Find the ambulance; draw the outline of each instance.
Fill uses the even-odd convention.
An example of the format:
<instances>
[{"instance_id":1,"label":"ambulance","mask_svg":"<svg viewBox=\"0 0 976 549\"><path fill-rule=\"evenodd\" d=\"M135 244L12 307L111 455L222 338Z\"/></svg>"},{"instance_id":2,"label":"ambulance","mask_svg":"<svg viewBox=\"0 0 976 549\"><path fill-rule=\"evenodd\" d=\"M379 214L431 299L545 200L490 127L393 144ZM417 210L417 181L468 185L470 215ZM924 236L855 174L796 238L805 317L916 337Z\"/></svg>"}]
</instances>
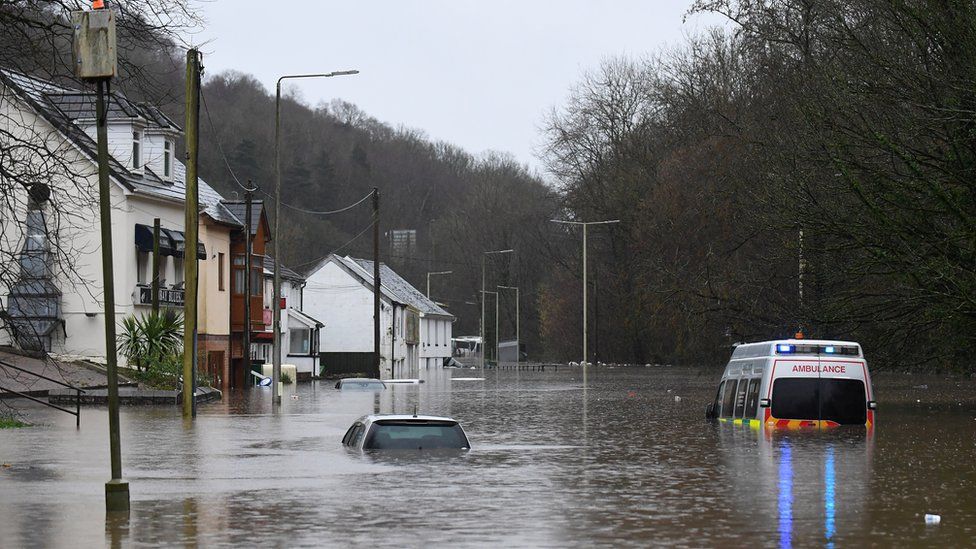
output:
<instances>
[{"instance_id":1,"label":"ambulance","mask_svg":"<svg viewBox=\"0 0 976 549\"><path fill-rule=\"evenodd\" d=\"M876 407L867 364L857 342L821 340L787 339L737 345L727 365L714 399L706 409L706 418L757 428L761 426L794 428L807 427L821 428L842 425L856 425L873 426Z\"/></svg>"}]
</instances>

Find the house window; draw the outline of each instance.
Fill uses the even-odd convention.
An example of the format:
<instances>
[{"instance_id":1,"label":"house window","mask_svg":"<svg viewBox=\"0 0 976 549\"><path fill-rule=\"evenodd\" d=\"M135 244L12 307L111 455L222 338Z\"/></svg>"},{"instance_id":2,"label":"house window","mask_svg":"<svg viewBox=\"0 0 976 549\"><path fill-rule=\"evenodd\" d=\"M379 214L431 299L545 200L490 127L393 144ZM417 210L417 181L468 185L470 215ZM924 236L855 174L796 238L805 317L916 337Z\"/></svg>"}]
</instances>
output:
<instances>
[{"instance_id":1,"label":"house window","mask_svg":"<svg viewBox=\"0 0 976 549\"><path fill-rule=\"evenodd\" d=\"M225 291L225 274L224 257L224 253L218 251L218 291Z\"/></svg>"},{"instance_id":2,"label":"house window","mask_svg":"<svg viewBox=\"0 0 976 549\"><path fill-rule=\"evenodd\" d=\"M171 160L172 156L172 144L169 140L164 142L163 163L163 174L166 179L171 178L172 164Z\"/></svg>"},{"instance_id":3,"label":"house window","mask_svg":"<svg viewBox=\"0 0 976 549\"><path fill-rule=\"evenodd\" d=\"M175 285L181 285L184 281L184 258L174 258L174 275Z\"/></svg>"},{"instance_id":4,"label":"house window","mask_svg":"<svg viewBox=\"0 0 976 549\"><path fill-rule=\"evenodd\" d=\"M297 354L308 355L310 352L310 345L309 328L293 328L289 330L289 354Z\"/></svg>"},{"instance_id":5,"label":"house window","mask_svg":"<svg viewBox=\"0 0 976 549\"><path fill-rule=\"evenodd\" d=\"M141 166L141 137L139 132L133 132L132 153L132 167L135 169L139 169Z\"/></svg>"},{"instance_id":6,"label":"house window","mask_svg":"<svg viewBox=\"0 0 976 549\"><path fill-rule=\"evenodd\" d=\"M149 256L148 252L140 252L137 253L137 283L142 284L147 284L147 275L151 269L149 266Z\"/></svg>"}]
</instances>

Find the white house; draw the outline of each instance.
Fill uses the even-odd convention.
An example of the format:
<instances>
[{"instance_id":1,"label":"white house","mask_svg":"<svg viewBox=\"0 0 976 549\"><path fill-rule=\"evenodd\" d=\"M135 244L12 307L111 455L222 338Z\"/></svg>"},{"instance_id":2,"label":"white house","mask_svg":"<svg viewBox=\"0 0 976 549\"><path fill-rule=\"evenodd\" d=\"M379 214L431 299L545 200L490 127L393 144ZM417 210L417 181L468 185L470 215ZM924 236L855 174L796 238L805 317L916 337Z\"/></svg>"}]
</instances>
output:
<instances>
[{"instance_id":1,"label":"white house","mask_svg":"<svg viewBox=\"0 0 976 549\"><path fill-rule=\"evenodd\" d=\"M28 287L16 281L0 280L0 298L4 299L0 324L0 344L35 346L54 354L104 359L105 351L97 177L95 101L93 92L69 89L11 71L0 69L0 135L4 136L4 150L15 150L10 141L39 145L7 168L27 172L34 165L43 176L33 187L44 188L50 197L40 202L20 195L8 196L0 213L0 251L21 250L29 239L48 264L45 297L50 303L40 315L22 290ZM184 166L175 157L175 143L183 130L156 108L132 102L113 92L107 113L116 317L150 310L152 228L155 217L162 221L160 273L162 306L181 308L183 303L183 265L185 252L195 250L200 261L200 352L207 364L213 363L217 377L229 339L229 300L225 259L229 256L230 233L243 225L221 203L222 197L201 180L199 190L201 215L199 244L187 246L184 236ZM22 228L30 210L36 234L26 240ZM34 340L23 332L24 325L38 329Z\"/></svg>"},{"instance_id":2,"label":"white house","mask_svg":"<svg viewBox=\"0 0 976 549\"><path fill-rule=\"evenodd\" d=\"M304 311L326 323L319 342L324 371L348 369L359 366L367 372L373 356L373 261L332 254L314 267L307 276L304 297ZM381 335L380 348L382 377L414 375L422 365L426 367L450 355L450 344L452 316L427 298L385 264L381 264Z\"/></svg>"},{"instance_id":3,"label":"white house","mask_svg":"<svg viewBox=\"0 0 976 549\"><path fill-rule=\"evenodd\" d=\"M281 279L281 294L284 305L281 311L281 330L282 364L290 364L295 366L298 380L305 380L319 375L319 351L320 331L325 324L303 312L303 291L306 281L299 274L282 265L280 269ZM274 258L264 256L264 299L263 308L266 321L265 331L254 334L251 352L252 358L263 360L267 365L273 362L273 327L270 320L273 314L273 284Z\"/></svg>"}]
</instances>

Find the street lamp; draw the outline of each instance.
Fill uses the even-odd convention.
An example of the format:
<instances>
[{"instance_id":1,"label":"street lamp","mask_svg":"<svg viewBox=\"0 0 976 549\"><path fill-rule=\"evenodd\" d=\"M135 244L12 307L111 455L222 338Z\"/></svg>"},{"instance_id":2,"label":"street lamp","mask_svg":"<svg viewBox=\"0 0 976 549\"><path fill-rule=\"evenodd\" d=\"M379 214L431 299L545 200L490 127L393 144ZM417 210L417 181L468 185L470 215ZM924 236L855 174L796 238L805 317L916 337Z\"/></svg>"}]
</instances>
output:
<instances>
[{"instance_id":1,"label":"street lamp","mask_svg":"<svg viewBox=\"0 0 976 549\"><path fill-rule=\"evenodd\" d=\"M483 252L482 261L481 314L480 328L481 346L481 364L482 376L484 375L486 342L485 339L485 300L486 260L486 256L493 254L501 254L514 253L513 249L487 251Z\"/></svg>"},{"instance_id":2,"label":"street lamp","mask_svg":"<svg viewBox=\"0 0 976 549\"><path fill-rule=\"evenodd\" d=\"M437 272L427 272L427 293L426 293L428 300L430 297L430 277L433 275L444 275L453 274L453 271L441 271Z\"/></svg>"},{"instance_id":3,"label":"street lamp","mask_svg":"<svg viewBox=\"0 0 976 549\"><path fill-rule=\"evenodd\" d=\"M499 286L496 287L500 290L502 289L515 290L516 300L516 372L520 361L520 305L519 288L510 286ZM498 352L496 348L496 353Z\"/></svg>"},{"instance_id":4,"label":"street lamp","mask_svg":"<svg viewBox=\"0 0 976 549\"><path fill-rule=\"evenodd\" d=\"M280 156L280 110L281 88L282 81L288 79L323 78L358 74L359 70L345 70L319 74L301 74L281 76L277 81L276 92L274 161L275 169L275 202L274 239L273 303L273 364L272 379L273 403L277 405L281 404L281 396L279 392L279 384L281 376L281 323L280 248L280 209L281 179ZM249 328L250 318L245 321ZM245 275L250 277L250 272ZM245 355L250 350L245 350ZM249 254L251 250L245 250Z\"/></svg>"},{"instance_id":5,"label":"street lamp","mask_svg":"<svg viewBox=\"0 0 976 549\"><path fill-rule=\"evenodd\" d=\"M587 225L611 224L620 223L620 219L614 220L610 220L586 222L577 221L559 220L552 219L552 222L557 223L575 225L582 225L583 229L583 255L582 257L583 269L583 359L582 364L585 372L588 361L587 346L587 243Z\"/></svg>"}]
</instances>

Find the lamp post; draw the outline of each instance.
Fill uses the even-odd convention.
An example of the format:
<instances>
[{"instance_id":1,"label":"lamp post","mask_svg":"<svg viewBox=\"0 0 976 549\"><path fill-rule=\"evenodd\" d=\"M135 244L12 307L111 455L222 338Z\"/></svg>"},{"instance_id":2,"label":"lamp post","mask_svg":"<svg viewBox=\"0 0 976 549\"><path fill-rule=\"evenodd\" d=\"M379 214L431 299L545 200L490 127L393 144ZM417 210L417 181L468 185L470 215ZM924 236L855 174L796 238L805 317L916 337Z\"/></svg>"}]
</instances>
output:
<instances>
[{"instance_id":1,"label":"lamp post","mask_svg":"<svg viewBox=\"0 0 976 549\"><path fill-rule=\"evenodd\" d=\"M510 286L502 286L498 285L497 289L502 290L500 289L514 290L516 295L516 372L520 361L520 305L519 288Z\"/></svg>"},{"instance_id":2,"label":"lamp post","mask_svg":"<svg viewBox=\"0 0 976 549\"><path fill-rule=\"evenodd\" d=\"M280 338L281 318L280 255L280 212L281 178L280 155L280 110L281 88L282 81L288 79L323 78L359 74L358 69L317 74L301 74L281 76L277 81L276 92L274 161L275 177L275 214L273 239L275 239L274 254L273 289L273 363L272 387L273 394L272 401L276 406L281 404L281 396L279 390L279 385L281 374L281 342ZM250 277L250 272L245 274Z\"/></svg>"},{"instance_id":3,"label":"lamp post","mask_svg":"<svg viewBox=\"0 0 976 549\"><path fill-rule=\"evenodd\" d=\"M453 271L441 271L437 272L427 272L427 290L426 295L429 300L430 297L430 277L433 275L444 275L453 274Z\"/></svg>"},{"instance_id":4,"label":"lamp post","mask_svg":"<svg viewBox=\"0 0 976 549\"><path fill-rule=\"evenodd\" d=\"M584 222L579 221L559 220L552 219L552 222L557 223L575 225L582 225L583 229L582 261L583 273L583 305L582 310L583 326L582 330L583 340L582 344L583 350L583 361L584 375L588 364L587 343L587 338L588 328L587 323L588 319L587 312L587 227L590 225L609 224L620 223L619 219L615 220L611 220Z\"/></svg>"},{"instance_id":5,"label":"lamp post","mask_svg":"<svg viewBox=\"0 0 976 549\"><path fill-rule=\"evenodd\" d=\"M499 254L514 253L513 249L487 251L483 252L482 261L481 311L480 327L481 349L481 364L482 376L484 376L486 340L485 339L485 296L486 266L486 256L494 254Z\"/></svg>"}]
</instances>

